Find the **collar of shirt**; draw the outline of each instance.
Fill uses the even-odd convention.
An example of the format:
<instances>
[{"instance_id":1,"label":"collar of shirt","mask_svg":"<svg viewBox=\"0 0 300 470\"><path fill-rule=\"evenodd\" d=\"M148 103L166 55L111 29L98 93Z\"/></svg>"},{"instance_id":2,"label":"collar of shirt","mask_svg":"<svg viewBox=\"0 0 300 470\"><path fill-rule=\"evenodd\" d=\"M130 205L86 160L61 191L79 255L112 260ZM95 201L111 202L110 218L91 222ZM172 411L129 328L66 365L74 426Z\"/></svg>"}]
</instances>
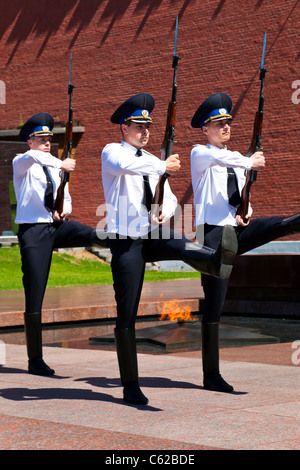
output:
<instances>
[{"instance_id":1,"label":"collar of shirt","mask_svg":"<svg viewBox=\"0 0 300 470\"><path fill-rule=\"evenodd\" d=\"M213 145L209 143L208 143L205 145L209 148L219 150L227 150L227 146L225 144L225 146L221 148Z\"/></svg>"},{"instance_id":2,"label":"collar of shirt","mask_svg":"<svg viewBox=\"0 0 300 470\"><path fill-rule=\"evenodd\" d=\"M139 150L133 146L127 142L123 140L121 143L122 146L128 148L128 150L130 150L134 155ZM143 150L142 147L140 150Z\"/></svg>"}]
</instances>

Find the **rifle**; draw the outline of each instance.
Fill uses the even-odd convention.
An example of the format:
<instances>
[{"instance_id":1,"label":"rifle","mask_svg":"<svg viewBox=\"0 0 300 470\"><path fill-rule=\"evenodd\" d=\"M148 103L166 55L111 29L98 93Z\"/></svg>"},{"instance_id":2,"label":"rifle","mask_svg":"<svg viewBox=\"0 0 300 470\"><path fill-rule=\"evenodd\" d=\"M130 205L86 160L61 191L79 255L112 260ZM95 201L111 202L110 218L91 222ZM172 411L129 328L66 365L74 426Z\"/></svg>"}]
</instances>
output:
<instances>
[{"instance_id":1,"label":"rifle","mask_svg":"<svg viewBox=\"0 0 300 470\"><path fill-rule=\"evenodd\" d=\"M265 74L267 71L264 67L264 61L266 42L266 34L265 32L264 40L262 57L260 71L260 75L261 85L260 90L258 111L256 113L254 122L253 133L251 143L246 156L250 158L253 154L261 149L261 143L262 127L263 117L264 95L263 96L264 88L264 84ZM251 169L246 171L246 181L241 193L241 204L237 210L237 215L241 216L244 222L247 222L246 216L248 213L250 197L250 189L252 184L257 178L257 171Z\"/></svg>"},{"instance_id":2,"label":"rifle","mask_svg":"<svg viewBox=\"0 0 300 470\"><path fill-rule=\"evenodd\" d=\"M171 101L169 102L168 109L165 133L163 141L161 147L161 159L165 160L171 155L174 138L175 129L176 109L177 81L177 73L178 61L181 59L176 54L177 37L178 27L178 17L176 18L175 39L173 57L172 68L174 68L173 80L172 93ZM152 214L159 218L162 212L163 199L164 195L164 185L167 179L171 175L164 173L160 178L157 184L155 192L152 203Z\"/></svg>"},{"instance_id":3,"label":"rifle","mask_svg":"<svg viewBox=\"0 0 300 470\"><path fill-rule=\"evenodd\" d=\"M61 160L71 157L72 153L72 142L73 120L72 96L74 85L71 84L72 58L72 52L70 55L69 78L68 86L69 102L69 107L68 122L66 122L66 126L63 151L61 156ZM59 216L63 212L64 198L64 192L65 186L69 181L69 173L62 171L61 176L61 180L60 185L57 191L57 194L54 206L54 210L58 212Z\"/></svg>"}]
</instances>

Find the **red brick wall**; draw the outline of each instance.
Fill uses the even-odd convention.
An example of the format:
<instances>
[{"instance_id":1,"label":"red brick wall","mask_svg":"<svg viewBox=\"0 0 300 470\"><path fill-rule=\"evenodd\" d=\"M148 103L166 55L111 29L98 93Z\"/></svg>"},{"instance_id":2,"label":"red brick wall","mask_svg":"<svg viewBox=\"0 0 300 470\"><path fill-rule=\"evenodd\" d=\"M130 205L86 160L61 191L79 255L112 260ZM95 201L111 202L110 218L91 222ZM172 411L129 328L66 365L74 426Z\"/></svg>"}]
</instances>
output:
<instances>
[{"instance_id":1,"label":"red brick wall","mask_svg":"<svg viewBox=\"0 0 300 470\"><path fill-rule=\"evenodd\" d=\"M72 181L71 189L74 207L73 217L92 225L97 225L96 208L103 200L100 153L105 144L120 139L118 126L110 124L110 115L122 101L132 95L143 91L154 95L156 102L152 140L148 150L158 153L163 136L168 102L170 98L173 73L172 64L175 18L179 16L177 51L182 58L178 70L176 149L181 155L182 169L180 176L169 181L180 203L192 203L189 156L192 145L204 141L199 132L190 127L191 117L201 101L214 92L221 91L228 93L233 98L235 121L232 128L233 136L231 148L246 153L251 139L253 122L258 103L260 81L259 72L264 34L267 31L265 101L262 142L267 160L267 167L253 187L252 200L255 217L298 212L300 160L298 154L300 136L299 105L292 102L293 93L296 102L297 91L291 84L300 79L299 62L300 54L298 36L300 21L299 3L295 0L214 1L178 0L80 0L52 1L50 10L47 0L15 0L0 3L0 79L6 83L6 104L0 104L0 128L13 128L36 112L48 112L62 121L67 118L68 97L67 90L70 51L73 55L72 80L75 86L73 102L74 116L86 130L80 141L76 152L78 165Z\"/></svg>"}]
</instances>

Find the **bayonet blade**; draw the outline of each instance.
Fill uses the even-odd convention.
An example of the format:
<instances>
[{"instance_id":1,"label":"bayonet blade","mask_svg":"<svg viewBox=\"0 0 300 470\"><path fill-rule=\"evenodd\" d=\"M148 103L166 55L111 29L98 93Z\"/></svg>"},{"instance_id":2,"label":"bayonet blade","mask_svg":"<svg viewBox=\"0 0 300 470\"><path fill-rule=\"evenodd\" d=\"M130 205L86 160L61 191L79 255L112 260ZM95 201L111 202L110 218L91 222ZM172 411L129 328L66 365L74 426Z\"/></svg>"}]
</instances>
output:
<instances>
[{"instance_id":1,"label":"bayonet blade","mask_svg":"<svg viewBox=\"0 0 300 470\"><path fill-rule=\"evenodd\" d=\"M177 15L176 22L175 35L174 50L173 56L175 57L176 53L177 41L178 23L178 17Z\"/></svg>"},{"instance_id":2,"label":"bayonet blade","mask_svg":"<svg viewBox=\"0 0 300 470\"><path fill-rule=\"evenodd\" d=\"M267 33L265 32L264 40L263 49L262 56L261 65L261 69L263 69L264 63L265 50L266 46L266 41Z\"/></svg>"},{"instance_id":3,"label":"bayonet blade","mask_svg":"<svg viewBox=\"0 0 300 470\"><path fill-rule=\"evenodd\" d=\"M70 58L69 73L69 85L71 84L71 80L72 64L72 53L70 54Z\"/></svg>"}]
</instances>

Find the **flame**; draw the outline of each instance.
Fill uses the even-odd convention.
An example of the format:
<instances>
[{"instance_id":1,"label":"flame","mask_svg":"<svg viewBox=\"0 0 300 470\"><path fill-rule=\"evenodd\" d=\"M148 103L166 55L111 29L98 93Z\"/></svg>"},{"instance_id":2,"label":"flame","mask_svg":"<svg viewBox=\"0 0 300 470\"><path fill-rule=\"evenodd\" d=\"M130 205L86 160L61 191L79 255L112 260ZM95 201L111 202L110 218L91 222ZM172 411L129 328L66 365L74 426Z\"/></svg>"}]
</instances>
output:
<instances>
[{"instance_id":1,"label":"flame","mask_svg":"<svg viewBox=\"0 0 300 470\"><path fill-rule=\"evenodd\" d=\"M179 303L176 299L171 301L162 303L161 312L161 314L159 320L163 320L163 319L167 318L172 321L186 321L193 320L194 318L191 314L191 309L189 305L179 305Z\"/></svg>"}]
</instances>

